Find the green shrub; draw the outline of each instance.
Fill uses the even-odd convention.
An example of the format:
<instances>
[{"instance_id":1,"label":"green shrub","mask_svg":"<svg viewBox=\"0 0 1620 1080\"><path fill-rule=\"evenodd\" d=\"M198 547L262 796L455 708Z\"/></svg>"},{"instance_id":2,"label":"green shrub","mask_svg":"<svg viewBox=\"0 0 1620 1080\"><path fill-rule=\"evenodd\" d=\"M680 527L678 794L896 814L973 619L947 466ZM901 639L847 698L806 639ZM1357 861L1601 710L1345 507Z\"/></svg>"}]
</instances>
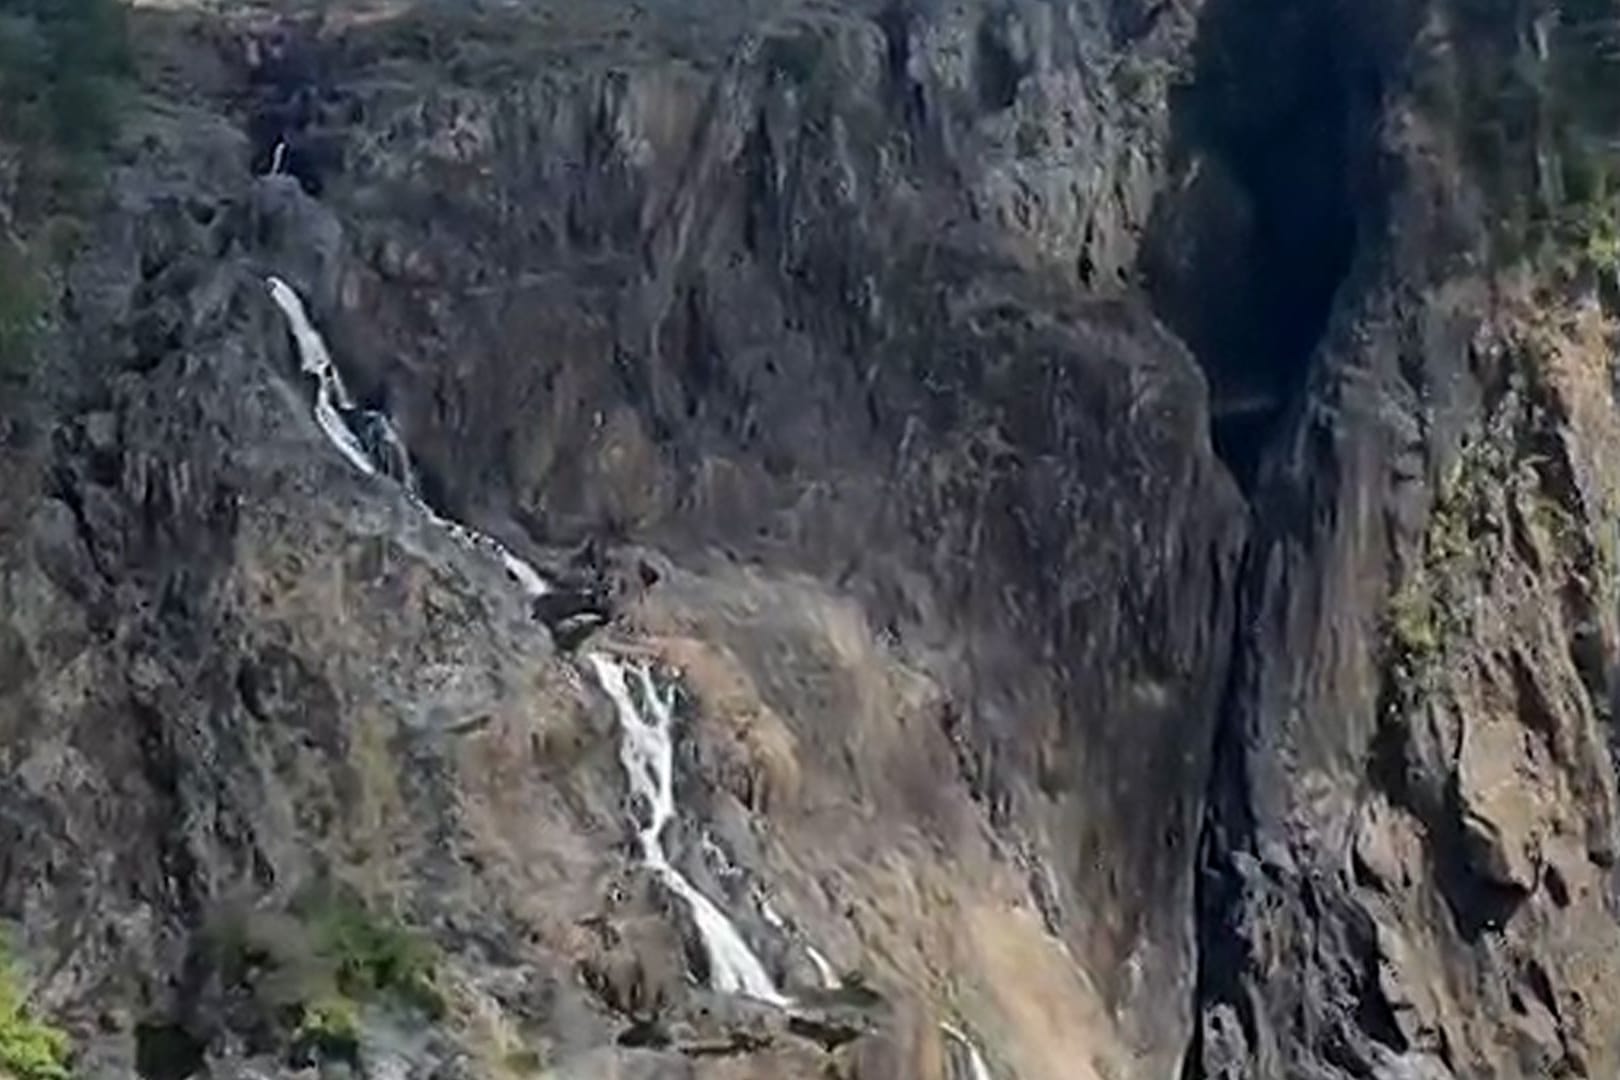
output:
<instances>
[{"instance_id":1,"label":"green shrub","mask_svg":"<svg viewBox=\"0 0 1620 1080\"><path fill-rule=\"evenodd\" d=\"M1415 579L1404 583L1389 600L1388 629L1391 641L1403 661L1422 660L1439 652L1441 642L1433 592L1426 581Z\"/></svg>"},{"instance_id":2,"label":"green shrub","mask_svg":"<svg viewBox=\"0 0 1620 1080\"><path fill-rule=\"evenodd\" d=\"M358 1059L361 1006L371 1004L413 1009L435 1019L443 1015L446 1005L436 983L437 954L430 943L395 920L372 911L352 897L323 890L306 894L287 911L236 911L217 917L209 930L217 964L226 983L247 987L262 1019L291 1038L294 1049L326 1058L352 1060Z\"/></svg>"},{"instance_id":3,"label":"green shrub","mask_svg":"<svg viewBox=\"0 0 1620 1080\"><path fill-rule=\"evenodd\" d=\"M20 978L0 941L0 1076L20 1080L65 1080L69 1075L70 1042L65 1032L32 1017L26 1005Z\"/></svg>"},{"instance_id":4,"label":"green shrub","mask_svg":"<svg viewBox=\"0 0 1620 1080\"><path fill-rule=\"evenodd\" d=\"M1441 479L1422 538L1421 561L1412 567L1388 600L1384 623L1385 648L1394 668L1402 697L1409 698L1418 693L1452 642L1468 630L1467 590L1460 588L1463 580L1478 567L1484 547L1496 528L1488 495L1501 484L1510 467L1498 449L1486 440L1465 446L1449 472Z\"/></svg>"},{"instance_id":5,"label":"green shrub","mask_svg":"<svg viewBox=\"0 0 1620 1080\"><path fill-rule=\"evenodd\" d=\"M311 928L317 953L330 967L338 992L348 997L362 1000L374 997L390 997L437 1017L444 1011L444 1001L433 980L437 956L429 943L399 923L376 915L352 899L327 897L306 903L302 912Z\"/></svg>"},{"instance_id":6,"label":"green shrub","mask_svg":"<svg viewBox=\"0 0 1620 1080\"><path fill-rule=\"evenodd\" d=\"M1620 207L1620 192L1613 195L1606 194L1601 198L1586 205L1578 220L1578 224L1581 254L1589 267L1596 272L1611 275L1620 274Z\"/></svg>"}]
</instances>

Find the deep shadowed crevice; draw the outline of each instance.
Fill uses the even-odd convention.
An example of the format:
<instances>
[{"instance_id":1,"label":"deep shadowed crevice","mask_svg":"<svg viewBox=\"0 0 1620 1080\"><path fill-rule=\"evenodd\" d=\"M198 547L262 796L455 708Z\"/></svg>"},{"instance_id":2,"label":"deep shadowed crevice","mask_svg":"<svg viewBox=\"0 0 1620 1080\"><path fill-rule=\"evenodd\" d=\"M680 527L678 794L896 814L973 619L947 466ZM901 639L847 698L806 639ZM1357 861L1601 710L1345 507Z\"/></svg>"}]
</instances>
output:
<instances>
[{"instance_id":1,"label":"deep shadowed crevice","mask_svg":"<svg viewBox=\"0 0 1620 1080\"><path fill-rule=\"evenodd\" d=\"M1350 185L1352 84L1345 58L1346 27L1331 0L1212 0L1201 21L1194 82L1172 100L1180 174L1156 207L1143 257L1146 278L1158 313L1190 346L1210 380L1215 448L1244 488L1251 486L1262 450L1273 438L1281 417L1304 383L1310 357L1325 331L1336 290L1348 271L1356 240L1356 213Z\"/></svg>"},{"instance_id":2,"label":"deep shadowed crevice","mask_svg":"<svg viewBox=\"0 0 1620 1080\"><path fill-rule=\"evenodd\" d=\"M1372 148L1377 88L1362 83L1367 37L1337 0L1209 0L1200 19L1194 80L1173 97L1175 174L1156 205L1143 248L1141 268L1157 314L1189 345L1210 383L1213 448L1246 493L1254 490L1262 461L1295 412L1357 248L1358 226L1372 211L1352 179ZM1217 723L1196 880L1198 959L1194 1028L1181 1068L1181 1080L1234 1077L1263 1040L1247 982L1254 976L1251 943L1240 928L1246 908L1264 895L1279 898L1294 888L1257 857L1249 757L1260 655L1253 627L1258 593L1256 551L1250 548L1237 579L1238 604L1228 677ZM1390 1047L1402 1042L1384 1001L1358 985L1356 1024Z\"/></svg>"},{"instance_id":3,"label":"deep shadowed crevice","mask_svg":"<svg viewBox=\"0 0 1620 1080\"><path fill-rule=\"evenodd\" d=\"M187 1080L204 1070L205 1045L179 1024L144 1022L135 1027L136 1061L137 1072L143 1080Z\"/></svg>"},{"instance_id":4,"label":"deep shadowed crevice","mask_svg":"<svg viewBox=\"0 0 1620 1080\"><path fill-rule=\"evenodd\" d=\"M975 79L981 106L990 112L1009 108L1015 103L1020 83L1025 73L1009 47L1005 37L1006 27L993 20L988 20L981 24L976 36L975 65Z\"/></svg>"},{"instance_id":5,"label":"deep shadowed crevice","mask_svg":"<svg viewBox=\"0 0 1620 1080\"><path fill-rule=\"evenodd\" d=\"M1248 598L1241 589L1251 563L1252 548L1245 551L1236 580L1240 584L1229 664L1217 718L1206 796L1206 816L1201 828L1195 870L1195 918L1198 946L1193 1028L1177 1080L1205 1080L1205 1020L1204 1009L1215 1002L1228 1005L1231 1018L1241 1026L1243 1040L1251 1043L1253 1035L1247 1000L1232 989L1248 966L1246 943L1231 929L1240 915L1245 888L1242 875L1227 856L1230 851L1251 849L1255 828L1247 797L1250 785L1244 739L1245 719L1240 705L1247 697L1246 679L1254 664L1245 653Z\"/></svg>"},{"instance_id":6,"label":"deep shadowed crevice","mask_svg":"<svg viewBox=\"0 0 1620 1080\"><path fill-rule=\"evenodd\" d=\"M307 193L319 197L331 175L341 170L345 127L352 121L353 103L344 99L335 82L330 51L319 44L319 23L288 22L259 37L247 68L243 105L247 113L247 128L252 148L252 169L259 174L278 169L296 178Z\"/></svg>"}]
</instances>

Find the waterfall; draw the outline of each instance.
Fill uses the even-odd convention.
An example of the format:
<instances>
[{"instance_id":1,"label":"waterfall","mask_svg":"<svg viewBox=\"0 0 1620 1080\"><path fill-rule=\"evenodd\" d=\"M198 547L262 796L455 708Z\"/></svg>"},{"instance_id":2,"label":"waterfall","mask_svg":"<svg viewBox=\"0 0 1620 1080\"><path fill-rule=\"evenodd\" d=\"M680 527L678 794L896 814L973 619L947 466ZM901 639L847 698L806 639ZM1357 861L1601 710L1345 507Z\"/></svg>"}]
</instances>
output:
<instances>
[{"instance_id":1,"label":"waterfall","mask_svg":"<svg viewBox=\"0 0 1620 1080\"><path fill-rule=\"evenodd\" d=\"M646 820L637 822L642 862L691 909L708 961L711 984L719 992L741 994L778 1007L789 1005L789 1000L776 989L764 967L726 915L669 862L662 843L663 830L675 815L673 780L673 688L660 694L645 663L635 668L641 705L634 702L622 662L595 652L588 657L600 685L614 703L621 729L620 760L632 794L639 801Z\"/></svg>"},{"instance_id":2,"label":"waterfall","mask_svg":"<svg viewBox=\"0 0 1620 1080\"><path fill-rule=\"evenodd\" d=\"M303 304L297 293L280 278L272 276L266 279L270 295L283 314L292 333L300 356L302 370L316 377L315 415L319 425L331 443L358 469L369 476L379 471L366 453L359 438L347 425L337 409L353 409L353 403L332 362L323 340L311 324Z\"/></svg>"},{"instance_id":3,"label":"waterfall","mask_svg":"<svg viewBox=\"0 0 1620 1080\"><path fill-rule=\"evenodd\" d=\"M421 498L410 463L408 451L386 414L373 410L357 409L321 337L312 324L297 292L279 277L269 276L265 279L272 300L282 312L299 354L302 370L316 378L315 418L328 440L354 466L368 476L387 475L399 482L410 502L464 545L494 555L530 601L548 593L551 587L534 567L494 538L439 515ZM352 416L365 425L366 439L351 426L344 416Z\"/></svg>"},{"instance_id":4,"label":"waterfall","mask_svg":"<svg viewBox=\"0 0 1620 1080\"><path fill-rule=\"evenodd\" d=\"M663 832L676 813L673 784L673 688L660 693L646 664L635 671L640 704L634 700L623 663L599 653L588 657L598 681L615 705L621 730L620 762L646 820L637 822L642 862L690 909L708 961L711 984L720 993L740 994L780 1008L790 1005L730 919L670 863L663 847ZM418 492L408 452L385 413L357 408L297 292L278 276L265 279L272 299L282 313L295 342L302 370L316 378L315 418L328 440L354 466L368 476L388 476L398 482L411 503L461 543L495 556L525 595L532 600L552 591L538 571L494 538L437 514ZM812 948L809 953L830 987L838 985L829 963ZM284 151L279 147L274 167L279 168ZM361 425L358 432L346 417Z\"/></svg>"},{"instance_id":5,"label":"waterfall","mask_svg":"<svg viewBox=\"0 0 1620 1080\"><path fill-rule=\"evenodd\" d=\"M269 169L269 175L278 175L284 172L287 149L287 145L284 139L280 139L275 145Z\"/></svg>"},{"instance_id":6,"label":"waterfall","mask_svg":"<svg viewBox=\"0 0 1620 1080\"><path fill-rule=\"evenodd\" d=\"M976 1043L962 1030L948 1023L939 1024L941 1030L964 1050L967 1056L971 1080L994 1080L988 1065Z\"/></svg>"},{"instance_id":7,"label":"waterfall","mask_svg":"<svg viewBox=\"0 0 1620 1080\"><path fill-rule=\"evenodd\" d=\"M801 939L799 943L816 969L824 989L834 990L842 987L842 982L827 957L812 944ZM769 900L763 900L760 905L761 915L769 926L790 937L803 935L794 935L793 929L782 915L777 911Z\"/></svg>"},{"instance_id":8,"label":"waterfall","mask_svg":"<svg viewBox=\"0 0 1620 1080\"><path fill-rule=\"evenodd\" d=\"M816 968L824 989L833 990L839 989L843 984L836 971L826 956L813 945L807 943L802 943L810 960Z\"/></svg>"}]
</instances>

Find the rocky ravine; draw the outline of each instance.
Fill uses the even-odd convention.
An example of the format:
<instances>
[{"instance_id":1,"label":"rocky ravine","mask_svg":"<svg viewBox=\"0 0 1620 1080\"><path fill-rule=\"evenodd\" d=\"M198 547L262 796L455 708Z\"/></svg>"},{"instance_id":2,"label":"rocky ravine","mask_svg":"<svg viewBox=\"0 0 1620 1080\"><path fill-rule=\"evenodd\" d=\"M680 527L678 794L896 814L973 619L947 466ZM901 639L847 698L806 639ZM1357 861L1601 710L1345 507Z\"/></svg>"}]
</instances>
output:
<instances>
[{"instance_id":1,"label":"rocky ravine","mask_svg":"<svg viewBox=\"0 0 1620 1080\"><path fill-rule=\"evenodd\" d=\"M143 86L40 350L30 392L7 401L0 521L0 901L39 1008L72 1032L82 1076L363 1076L1330 1077L1612 1076L1618 1060L1613 763L1617 422L1611 318L1591 291L1508 267L1488 224L1500 206L1459 134L1478 64L1521 47L1534 10L1482 15L1443 3L1146 5L1067 0L983 4L549 5L137 6L131 21ZM724 993L693 904L644 866L647 799L627 798L617 710L590 652L651 662L675 697L674 809L661 843L685 881L726 913L790 1008ZM330 1006L299 988L311 896L339 892L432 942L432 999L355 1001L351 1050L329 1053ZM322 436L294 343L264 284L274 273L300 293L360 406L390 416L433 512L495 536L556 585L532 604L490 550L462 542L393 479L361 473Z\"/></svg>"}]
</instances>

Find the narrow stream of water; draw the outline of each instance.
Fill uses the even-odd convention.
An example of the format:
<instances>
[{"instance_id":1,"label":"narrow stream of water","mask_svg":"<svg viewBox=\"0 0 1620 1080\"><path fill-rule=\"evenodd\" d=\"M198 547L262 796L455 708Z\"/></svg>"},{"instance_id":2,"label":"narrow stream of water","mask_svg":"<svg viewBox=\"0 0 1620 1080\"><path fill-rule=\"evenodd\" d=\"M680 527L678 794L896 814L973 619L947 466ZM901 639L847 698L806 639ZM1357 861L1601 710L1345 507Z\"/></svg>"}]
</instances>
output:
<instances>
[{"instance_id":1,"label":"narrow stream of water","mask_svg":"<svg viewBox=\"0 0 1620 1080\"><path fill-rule=\"evenodd\" d=\"M646 664L635 666L633 689L624 662L596 652L587 658L597 681L614 704L620 725L620 758L638 814L637 829L643 863L688 907L701 938L714 990L741 995L783 1008L789 1004L730 918L670 863L663 847L663 831L676 814L673 779L674 755L674 689L661 690ZM531 599L551 591L542 574L495 539L438 514L422 499L410 468L408 451L385 414L357 408L295 289L279 278L266 280L272 300L282 312L299 353L302 370L316 379L314 415L327 440L358 470L368 476L388 475L400 483L411 503L463 543L496 556L522 592ZM812 958L830 979L831 966L812 949ZM349 419L366 426L358 432Z\"/></svg>"},{"instance_id":2,"label":"narrow stream of water","mask_svg":"<svg viewBox=\"0 0 1620 1080\"><path fill-rule=\"evenodd\" d=\"M350 463L367 476L389 475L402 485L411 503L463 543L495 557L530 599L545 595L551 589L541 573L495 538L439 515L421 496L410 466L409 452L385 413L357 408L318 331L314 328L298 293L282 279L272 276L265 279L271 297L284 316L298 352L302 370L316 378L315 419L329 441ZM368 441L352 426L349 417L364 422L372 435ZM376 456L366 448L368 442L376 448Z\"/></svg>"},{"instance_id":3,"label":"narrow stream of water","mask_svg":"<svg viewBox=\"0 0 1620 1080\"><path fill-rule=\"evenodd\" d=\"M634 669L636 691L633 697L624 663L595 652L588 658L598 681L616 707L621 731L620 760L637 807L638 833L643 863L674 893L688 905L703 942L713 988L724 993L738 993L772 1005L787 1006L790 1000L778 991L764 967L730 919L670 862L663 847L663 831L676 814L673 784L674 746L673 687L660 691L648 667L642 663Z\"/></svg>"},{"instance_id":4,"label":"narrow stream of water","mask_svg":"<svg viewBox=\"0 0 1620 1080\"><path fill-rule=\"evenodd\" d=\"M976 1042L964 1031L951 1024L941 1022L940 1029L961 1047L967 1058L970 1076L970 1080L993 1080L993 1076L983 1055Z\"/></svg>"}]
</instances>

